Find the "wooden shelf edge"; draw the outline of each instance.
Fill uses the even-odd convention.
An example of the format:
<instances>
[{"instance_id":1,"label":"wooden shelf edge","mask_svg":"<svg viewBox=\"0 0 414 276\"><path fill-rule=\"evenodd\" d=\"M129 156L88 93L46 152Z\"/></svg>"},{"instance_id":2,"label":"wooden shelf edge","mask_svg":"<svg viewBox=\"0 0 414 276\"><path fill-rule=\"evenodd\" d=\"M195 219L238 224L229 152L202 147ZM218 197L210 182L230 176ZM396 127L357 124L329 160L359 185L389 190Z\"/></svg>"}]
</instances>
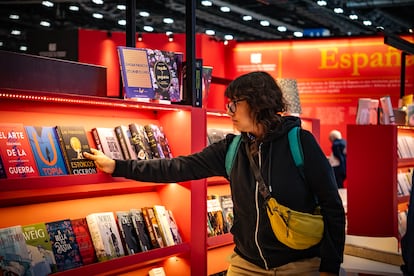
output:
<instances>
[{"instance_id":1,"label":"wooden shelf edge","mask_svg":"<svg viewBox=\"0 0 414 276\"><path fill-rule=\"evenodd\" d=\"M87 265L54 274L55 275L63 276L78 275L119 275L120 273L124 273L159 262L161 260L169 257L187 254L190 252L190 246L187 242L182 244L156 249L154 249L147 251L106 261Z\"/></svg>"},{"instance_id":2,"label":"wooden shelf edge","mask_svg":"<svg viewBox=\"0 0 414 276\"><path fill-rule=\"evenodd\" d=\"M413 166L414 168L414 158L398 158L398 165L399 169L401 167L406 167Z\"/></svg>"},{"instance_id":3,"label":"wooden shelf edge","mask_svg":"<svg viewBox=\"0 0 414 276\"><path fill-rule=\"evenodd\" d=\"M207 245L208 249L211 249L219 247L228 245L233 243L233 235L230 233L225 233L227 234L217 235L219 236L209 237L207 240Z\"/></svg>"}]
</instances>

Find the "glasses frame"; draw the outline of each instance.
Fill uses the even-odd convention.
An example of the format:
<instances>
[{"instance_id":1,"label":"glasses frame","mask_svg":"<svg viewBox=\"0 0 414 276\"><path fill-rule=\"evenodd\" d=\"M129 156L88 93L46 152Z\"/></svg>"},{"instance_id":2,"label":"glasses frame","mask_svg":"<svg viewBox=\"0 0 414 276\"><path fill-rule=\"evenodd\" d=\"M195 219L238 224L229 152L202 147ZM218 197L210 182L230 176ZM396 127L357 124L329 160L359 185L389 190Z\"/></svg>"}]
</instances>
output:
<instances>
[{"instance_id":1,"label":"glasses frame","mask_svg":"<svg viewBox=\"0 0 414 276\"><path fill-rule=\"evenodd\" d=\"M226 104L227 109L229 112L234 114L237 110L237 103L243 101L247 100L245 99L236 99L231 101Z\"/></svg>"}]
</instances>

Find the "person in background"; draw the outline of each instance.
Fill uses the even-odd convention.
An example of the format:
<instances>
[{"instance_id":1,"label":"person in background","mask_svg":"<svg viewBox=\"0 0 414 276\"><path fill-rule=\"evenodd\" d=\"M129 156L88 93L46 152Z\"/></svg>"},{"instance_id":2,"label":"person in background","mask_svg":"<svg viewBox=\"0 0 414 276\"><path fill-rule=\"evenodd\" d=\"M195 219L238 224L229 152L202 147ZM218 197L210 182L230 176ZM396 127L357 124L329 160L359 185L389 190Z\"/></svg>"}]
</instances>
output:
<instances>
[{"instance_id":1,"label":"person in background","mask_svg":"<svg viewBox=\"0 0 414 276\"><path fill-rule=\"evenodd\" d=\"M258 71L242 75L231 82L224 92L228 99L227 112L236 128L242 135L241 143L236 154L230 177L227 176L225 164L226 153L235 135L230 133L223 139L209 145L200 152L189 155L166 159L136 160L112 160L96 149L91 149L91 153L84 152L85 157L94 161L98 169L104 172L140 181L161 182L166 183L193 180L216 176L221 176L229 179L233 203L234 223L231 229L235 245L234 252L229 258L228 276L243 275L338 275L343 258L345 239L345 212L340 198L332 169L314 136L308 130L300 129L300 140L302 144L305 164L304 168L305 182L296 166L290 151L288 136L289 130L302 124L300 118L291 116L283 116L286 106L281 90L272 76L265 72ZM317 198L325 224L323 238L319 243L307 249L300 250L292 249L278 240L272 230L268 215L264 205L265 201L258 189L258 183L251 168L248 154L252 154L263 175L264 181L271 187L271 195L281 203L298 211L311 213L315 208Z\"/></svg>"},{"instance_id":2,"label":"person in background","mask_svg":"<svg viewBox=\"0 0 414 276\"><path fill-rule=\"evenodd\" d=\"M336 130L332 130L329 135L329 139L331 142L331 150L332 152L330 158L330 163L333 168L338 188L344 188L344 182L346 178L346 141L342 137L341 131Z\"/></svg>"}]
</instances>

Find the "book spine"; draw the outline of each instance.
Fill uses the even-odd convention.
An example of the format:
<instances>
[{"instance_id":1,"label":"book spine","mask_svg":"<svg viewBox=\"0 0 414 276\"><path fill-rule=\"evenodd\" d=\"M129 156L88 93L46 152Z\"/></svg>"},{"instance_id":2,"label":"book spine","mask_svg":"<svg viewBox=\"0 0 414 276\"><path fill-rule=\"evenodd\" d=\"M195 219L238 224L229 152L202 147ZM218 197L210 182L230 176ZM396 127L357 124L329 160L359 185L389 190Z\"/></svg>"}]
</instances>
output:
<instances>
[{"instance_id":1,"label":"book spine","mask_svg":"<svg viewBox=\"0 0 414 276\"><path fill-rule=\"evenodd\" d=\"M175 244L168 221L166 215L166 210L164 206L156 205L153 208L155 216L157 220L160 230L163 241L165 245L170 246Z\"/></svg>"},{"instance_id":2,"label":"book spine","mask_svg":"<svg viewBox=\"0 0 414 276\"><path fill-rule=\"evenodd\" d=\"M203 63L202 59L196 59L195 64L195 88L192 101L193 100L192 106L193 105L195 107L201 107L202 105L202 65Z\"/></svg>"},{"instance_id":3,"label":"book spine","mask_svg":"<svg viewBox=\"0 0 414 276\"><path fill-rule=\"evenodd\" d=\"M152 125L145 125L144 127L147 134L149 145L151 149L153 156L153 158L162 158L161 152L160 152L157 141L152 128Z\"/></svg>"},{"instance_id":4,"label":"book spine","mask_svg":"<svg viewBox=\"0 0 414 276\"><path fill-rule=\"evenodd\" d=\"M103 148L101 142L99 138L98 132L96 128L93 128L91 131L94 138L94 141L97 149L103 152Z\"/></svg>"},{"instance_id":5,"label":"book spine","mask_svg":"<svg viewBox=\"0 0 414 276\"><path fill-rule=\"evenodd\" d=\"M128 142L130 141L126 141L126 137L124 137L122 130L123 129L119 126L115 127L115 132L121 148L123 155L125 160L132 159L129 153L128 147L127 146L127 142L130 143Z\"/></svg>"},{"instance_id":6,"label":"book spine","mask_svg":"<svg viewBox=\"0 0 414 276\"><path fill-rule=\"evenodd\" d=\"M154 248L159 248L161 247L156 236L152 223L152 220L149 215L148 210L151 207L143 207L142 210L143 217L148 231L151 242Z\"/></svg>"}]
</instances>

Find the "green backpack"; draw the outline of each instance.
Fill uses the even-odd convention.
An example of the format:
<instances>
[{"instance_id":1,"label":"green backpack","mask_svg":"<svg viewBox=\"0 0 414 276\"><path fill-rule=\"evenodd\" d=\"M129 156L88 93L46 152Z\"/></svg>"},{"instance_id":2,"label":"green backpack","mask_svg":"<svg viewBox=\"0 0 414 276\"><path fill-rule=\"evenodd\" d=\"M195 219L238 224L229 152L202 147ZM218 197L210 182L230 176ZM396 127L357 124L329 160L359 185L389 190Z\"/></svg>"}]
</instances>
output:
<instances>
[{"instance_id":1,"label":"green backpack","mask_svg":"<svg viewBox=\"0 0 414 276\"><path fill-rule=\"evenodd\" d=\"M304 162L302 146L300 142L300 128L296 126L289 131L288 136L290 148L295 164L299 169L302 177L304 178ZM230 175L234 160L240 144L241 139L241 135L236 135L230 145L226 154L225 165L227 174L230 178Z\"/></svg>"}]
</instances>

